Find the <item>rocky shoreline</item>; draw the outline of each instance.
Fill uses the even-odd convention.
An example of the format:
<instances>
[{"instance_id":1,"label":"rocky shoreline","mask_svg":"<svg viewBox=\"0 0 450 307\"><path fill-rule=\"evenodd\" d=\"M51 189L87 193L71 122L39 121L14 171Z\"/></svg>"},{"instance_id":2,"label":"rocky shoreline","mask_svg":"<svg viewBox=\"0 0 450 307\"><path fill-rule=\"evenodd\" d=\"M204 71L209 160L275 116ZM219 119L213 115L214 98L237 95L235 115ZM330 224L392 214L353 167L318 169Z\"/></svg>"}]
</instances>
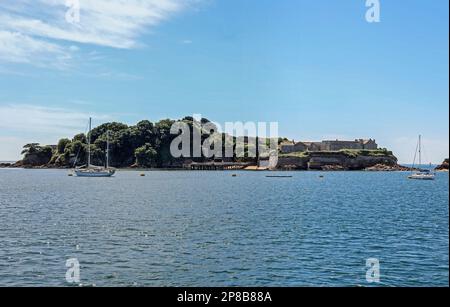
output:
<instances>
[{"instance_id":1,"label":"rocky shoreline","mask_svg":"<svg viewBox=\"0 0 450 307\"><path fill-rule=\"evenodd\" d=\"M105 165L108 156L109 165L119 170L235 170L243 169L249 170L264 170L271 169L281 171L291 170L300 171L310 170L315 171L411 171L412 169L398 164L398 161L393 152L385 148L380 148L375 144L371 147L362 149L351 144L338 147L325 149L320 147L293 148L298 150L283 150L283 143L288 139L278 138L278 154L275 158L275 149L269 154L257 152L256 156L247 155L243 157L234 155L226 158L226 147L223 142L221 154L210 157L201 156L196 158L190 158L186 156L176 158L171 153L171 145L176 136L169 132L176 121L168 119L155 123L145 120L140 122L133 126L115 122L103 124L93 129L88 135L81 133L69 138L60 139L56 145L42 145L38 143L31 143L24 145L22 151L23 159L17 162L5 161L0 162L0 168L53 169L69 169L76 165L85 165L89 163L95 165ZM238 144L238 139L226 134L222 134L222 141L226 141L235 149ZM191 117L185 117L180 121L189 127L195 127L198 122ZM448 170L448 158L437 170ZM247 154L252 143L247 139L245 143ZM192 142L189 146L189 153L193 156L194 148ZM211 123L206 119L202 119L200 123ZM202 138L202 142L207 140L206 133ZM253 140L263 142L263 139ZM91 159L88 163L88 154ZM190 135L194 136L191 130Z\"/></svg>"},{"instance_id":2,"label":"rocky shoreline","mask_svg":"<svg viewBox=\"0 0 450 307\"><path fill-rule=\"evenodd\" d=\"M449 159L445 159L443 163L434 169L437 171L444 172L448 172L449 170Z\"/></svg>"},{"instance_id":3,"label":"rocky shoreline","mask_svg":"<svg viewBox=\"0 0 450 307\"><path fill-rule=\"evenodd\" d=\"M309 152L304 152L288 154L279 154L277 166L274 170L279 171L353 171L384 172L405 172L418 170L414 168L399 165L396 157L389 151L385 149L376 150L357 151L353 150L333 151ZM0 168L48 169L71 169L73 164L58 164L51 161L46 163L42 161L36 164L36 159L30 160L30 156L34 158L34 155L28 155L28 160L24 159L16 162L12 162L0 163ZM184 160L176 164L164 165L160 167L145 167L139 166L135 163L128 166L117 167L118 170L135 170L139 171L146 170L176 170L197 169L195 168L186 168L186 164L191 160ZM442 165L436 168L437 171L448 171L449 162L447 158ZM259 168L255 161L249 163L255 166L254 168L249 167L245 170L267 170L267 167L263 168ZM235 167L236 170L245 168ZM218 169L216 168L205 168L208 169ZM234 163L230 161L228 164ZM236 162L236 165L240 164Z\"/></svg>"},{"instance_id":4,"label":"rocky shoreline","mask_svg":"<svg viewBox=\"0 0 450 307\"><path fill-rule=\"evenodd\" d=\"M279 156L278 164L278 168L282 170L307 170L330 171L411 171L412 169L408 167L399 165L397 159L391 152L386 150L370 151L357 151L344 150L344 151L311 152L287 154Z\"/></svg>"},{"instance_id":5,"label":"rocky shoreline","mask_svg":"<svg viewBox=\"0 0 450 307\"><path fill-rule=\"evenodd\" d=\"M405 172L415 170L415 169L397 164L392 165L382 164L376 164L376 165L369 167L358 169L350 169L345 167L341 165L324 165L319 168L313 169L305 169L299 168L295 165L290 165L278 168L273 171L357 171L380 172ZM5 168L14 169L30 169L41 170L46 169L63 170L67 170L72 168L64 166L49 165L33 166L28 165L24 165L19 161L15 163L0 163L0 169L7 169ZM139 171L162 170L168 170L177 171L187 170L184 168L146 168L126 167L118 168L118 170L127 171Z\"/></svg>"},{"instance_id":6,"label":"rocky shoreline","mask_svg":"<svg viewBox=\"0 0 450 307\"><path fill-rule=\"evenodd\" d=\"M365 171L390 171L390 172L394 171L403 172L407 172L417 170L417 169L400 165L396 164L398 165L388 166L390 165L377 164L377 165L370 167L366 168Z\"/></svg>"}]
</instances>

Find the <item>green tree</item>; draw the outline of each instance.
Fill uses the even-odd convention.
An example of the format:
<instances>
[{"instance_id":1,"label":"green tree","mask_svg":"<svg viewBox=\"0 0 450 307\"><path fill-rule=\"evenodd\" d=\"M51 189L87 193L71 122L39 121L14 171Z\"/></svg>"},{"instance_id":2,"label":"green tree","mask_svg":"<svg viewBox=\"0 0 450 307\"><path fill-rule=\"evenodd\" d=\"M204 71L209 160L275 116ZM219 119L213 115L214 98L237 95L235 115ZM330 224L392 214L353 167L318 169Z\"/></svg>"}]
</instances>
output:
<instances>
[{"instance_id":1,"label":"green tree","mask_svg":"<svg viewBox=\"0 0 450 307\"><path fill-rule=\"evenodd\" d=\"M72 141L75 142L79 141L80 142L86 144L87 142L87 138L85 134L81 133L76 135L75 135Z\"/></svg>"},{"instance_id":2,"label":"green tree","mask_svg":"<svg viewBox=\"0 0 450 307\"><path fill-rule=\"evenodd\" d=\"M66 157L71 157L76 158L76 165L83 165L87 163L87 145L78 139L77 141L72 142L69 146L66 147L66 151L65 153Z\"/></svg>"},{"instance_id":3,"label":"green tree","mask_svg":"<svg viewBox=\"0 0 450 307\"><path fill-rule=\"evenodd\" d=\"M25 145L24 144L21 154L26 156L27 155L29 154L33 154L39 151L41 146L40 145L39 143L30 143Z\"/></svg>"},{"instance_id":4,"label":"green tree","mask_svg":"<svg viewBox=\"0 0 450 307\"><path fill-rule=\"evenodd\" d=\"M64 138L60 140L59 141L57 147L57 153L62 154L64 153L66 148L71 142L69 139L65 138Z\"/></svg>"},{"instance_id":5,"label":"green tree","mask_svg":"<svg viewBox=\"0 0 450 307\"><path fill-rule=\"evenodd\" d=\"M90 136L91 134L91 143L93 143L99 138L103 136L108 132L111 134L128 129L128 126L124 124L115 122L111 122L113 123L106 123L99 126L93 129L92 130Z\"/></svg>"},{"instance_id":6,"label":"green tree","mask_svg":"<svg viewBox=\"0 0 450 307\"><path fill-rule=\"evenodd\" d=\"M141 167L151 167L155 165L157 155L158 155L157 151L149 144L148 143L143 146L136 149L135 152L136 164Z\"/></svg>"},{"instance_id":7,"label":"green tree","mask_svg":"<svg viewBox=\"0 0 450 307\"><path fill-rule=\"evenodd\" d=\"M37 143L32 143L24 146L22 153L24 157L22 161L24 165L39 166L48 164L51 160L53 153L53 149L49 146L42 146Z\"/></svg>"}]
</instances>

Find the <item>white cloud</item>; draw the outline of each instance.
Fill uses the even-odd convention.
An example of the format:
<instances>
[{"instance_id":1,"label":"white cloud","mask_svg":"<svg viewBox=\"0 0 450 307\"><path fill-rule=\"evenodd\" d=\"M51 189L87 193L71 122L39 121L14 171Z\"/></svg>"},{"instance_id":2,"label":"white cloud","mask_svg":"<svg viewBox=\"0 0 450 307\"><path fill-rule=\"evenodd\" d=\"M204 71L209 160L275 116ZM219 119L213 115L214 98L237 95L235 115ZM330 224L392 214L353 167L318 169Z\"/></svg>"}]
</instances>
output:
<instances>
[{"instance_id":1,"label":"white cloud","mask_svg":"<svg viewBox=\"0 0 450 307\"><path fill-rule=\"evenodd\" d=\"M14 62L31 63L33 59L41 59L41 55L64 60L70 59L70 54L79 50L75 44L88 44L113 48L128 49L139 46L139 37L145 32L184 9L197 0L79 0L80 6L80 18L79 23L71 23L66 21L66 14L69 9L66 5L66 0L15 0L15 1L0 2L0 60Z\"/></svg>"},{"instance_id":2,"label":"white cloud","mask_svg":"<svg viewBox=\"0 0 450 307\"><path fill-rule=\"evenodd\" d=\"M87 126L88 118L92 117L95 124L111 121L115 118L109 115L103 115L91 114L73 110L54 108L21 104L14 104L10 105L0 105L0 161L17 160L20 158L20 152L23 145L28 143L35 142L43 144L56 144L59 139L65 137L72 137L76 134L86 132Z\"/></svg>"},{"instance_id":3,"label":"white cloud","mask_svg":"<svg viewBox=\"0 0 450 307\"><path fill-rule=\"evenodd\" d=\"M34 64L38 66L52 66L56 68L62 68L66 66L68 61L71 57L69 50L57 44L47 42L43 40L38 40L17 32L12 32L0 30L0 61L3 61L17 63L25 63Z\"/></svg>"},{"instance_id":4,"label":"white cloud","mask_svg":"<svg viewBox=\"0 0 450 307\"><path fill-rule=\"evenodd\" d=\"M68 135L72 136L77 133L84 132L88 118L91 116L98 121L103 121L111 119L111 116L99 115L93 115L77 111L73 111L64 109L27 105L8 105L4 106L0 106L0 130L18 133L26 133L31 132L34 134L48 134L55 136L62 137Z\"/></svg>"}]
</instances>

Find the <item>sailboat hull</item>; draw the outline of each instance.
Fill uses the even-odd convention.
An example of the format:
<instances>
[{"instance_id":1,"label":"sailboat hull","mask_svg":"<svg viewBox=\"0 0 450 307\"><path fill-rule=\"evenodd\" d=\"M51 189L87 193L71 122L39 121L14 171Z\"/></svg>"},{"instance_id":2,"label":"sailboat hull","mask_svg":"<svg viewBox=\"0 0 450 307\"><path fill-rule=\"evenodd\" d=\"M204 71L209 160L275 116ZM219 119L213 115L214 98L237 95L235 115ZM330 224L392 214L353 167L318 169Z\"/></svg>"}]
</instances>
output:
<instances>
[{"instance_id":1,"label":"sailboat hull","mask_svg":"<svg viewBox=\"0 0 450 307\"><path fill-rule=\"evenodd\" d=\"M408 176L409 179L420 180L434 180L435 178L436 177L432 174L414 174L410 176Z\"/></svg>"},{"instance_id":2,"label":"sailboat hull","mask_svg":"<svg viewBox=\"0 0 450 307\"><path fill-rule=\"evenodd\" d=\"M411 174L408 178L408 179L419 180L435 180L435 174L428 170L423 169L419 169L419 171ZM416 156L418 152L419 155L419 168L422 164L422 137L420 134L414 158L413 167L414 167L416 160Z\"/></svg>"},{"instance_id":3,"label":"sailboat hull","mask_svg":"<svg viewBox=\"0 0 450 307\"><path fill-rule=\"evenodd\" d=\"M75 173L77 177L112 177L115 173L115 171L113 170L75 170Z\"/></svg>"}]
</instances>

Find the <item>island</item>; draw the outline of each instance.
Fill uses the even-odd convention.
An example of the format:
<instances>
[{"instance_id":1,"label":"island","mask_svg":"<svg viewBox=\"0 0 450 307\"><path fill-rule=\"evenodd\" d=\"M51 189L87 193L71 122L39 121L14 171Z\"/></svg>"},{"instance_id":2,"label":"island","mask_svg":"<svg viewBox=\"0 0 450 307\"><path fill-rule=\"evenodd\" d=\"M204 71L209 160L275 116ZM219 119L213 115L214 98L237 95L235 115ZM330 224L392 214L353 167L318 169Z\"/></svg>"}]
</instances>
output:
<instances>
[{"instance_id":1,"label":"island","mask_svg":"<svg viewBox=\"0 0 450 307\"><path fill-rule=\"evenodd\" d=\"M448 172L449 170L449 159L447 159L449 158L445 159L443 163L435 168L436 171Z\"/></svg>"},{"instance_id":2,"label":"island","mask_svg":"<svg viewBox=\"0 0 450 307\"><path fill-rule=\"evenodd\" d=\"M332 171L355 170L380 171L405 171L410 169L399 165L397 159L392 152L384 148L378 148L378 144L372 139L357 139L353 141L342 141L338 140L315 142L300 142L290 141L286 138L277 139L278 148L275 163L268 161L273 161L273 155L258 155L254 157L234 157L225 158L217 157L207 158L203 156L199 158L184 157L174 158L170 152L170 145L177 136L170 132L172 125L177 121L166 119L155 123L145 120L131 126L117 122L105 123L93 129L89 135L81 133L69 138L63 138L55 145L43 145L36 143L25 144L22 151L23 159L15 163L0 165L0 167L43 168L71 168L87 164L88 135L91 141L90 148L91 160L94 165L105 165L105 152L109 141L110 165L116 168L163 169L216 170L320 170ZM193 129L197 128L196 121L191 117L184 117L181 121ZM232 142L236 147L236 138L222 133L223 143ZM200 132L202 141L210 136ZM246 138L245 146L248 151L250 138ZM201 124L212 123L207 119L203 118Z\"/></svg>"}]
</instances>

